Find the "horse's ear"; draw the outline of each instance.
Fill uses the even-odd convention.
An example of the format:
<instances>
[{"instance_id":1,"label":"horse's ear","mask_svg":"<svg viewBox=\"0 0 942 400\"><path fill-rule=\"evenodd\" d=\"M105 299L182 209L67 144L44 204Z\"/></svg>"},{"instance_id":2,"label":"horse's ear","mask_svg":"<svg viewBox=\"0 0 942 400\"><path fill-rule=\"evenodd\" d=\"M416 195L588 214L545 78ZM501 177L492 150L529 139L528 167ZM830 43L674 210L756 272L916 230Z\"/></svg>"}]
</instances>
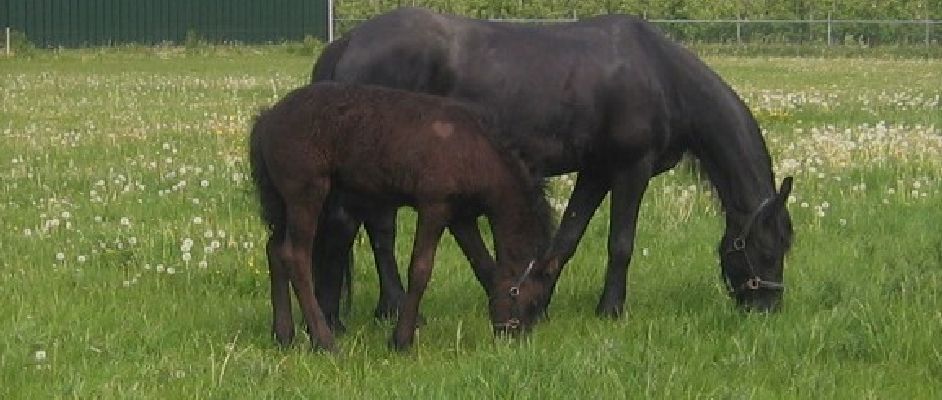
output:
<instances>
[{"instance_id":1,"label":"horse's ear","mask_svg":"<svg viewBox=\"0 0 942 400\"><path fill-rule=\"evenodd\" d=\"M789 176L784 178L781 184L777 194L776 194L772 212L766 214L771 217L784 210L787 203L788 198L792 190L793 182L793 177Z\"/></svg>"},{"instance_id":2,"label":"horse's ear","mask_svg":"<svg viewBox=\"0 0 942 400\"><path fill-rule=\"evenodd\" d=\"M781 184L780 188L778 192L778 198L782 201L787 200L788 195L789 196L792 189L793 181L793 177L789 176L784 178Z\"/></svg>"}]
</instances>

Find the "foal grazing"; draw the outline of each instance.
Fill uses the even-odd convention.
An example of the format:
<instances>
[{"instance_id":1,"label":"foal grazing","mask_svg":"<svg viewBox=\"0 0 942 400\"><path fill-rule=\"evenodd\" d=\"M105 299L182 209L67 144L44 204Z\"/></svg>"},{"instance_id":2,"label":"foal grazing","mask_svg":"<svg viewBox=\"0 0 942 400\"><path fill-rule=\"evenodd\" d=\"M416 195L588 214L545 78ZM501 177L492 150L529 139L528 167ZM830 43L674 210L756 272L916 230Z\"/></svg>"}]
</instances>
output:
<instances>
[{"instance_id":1,"label":"foal grazing","mask_svg":"<svg viewBox=\"0 0 942 400\"><path fill-rule=\"evenodd\" d=\"M489 303L490 316L496 330L513 330L530 327L545 300L549 279L558 263L537 260L549 243L549 212L539 182L518 161L487 136L483 119L457 101L432 96L376 87L323 83L298 88L257 118L250 137L252 172L260 196L263 219L272 231L267 247L270 271L274 334L279 344L288 344L294 336L288 285L293 287L314 346L334 350L333 336L313 290L311 255L319 215L328 193L335 190L365 207L391 208L409 204L417 210L418 218L410 266L408 291L390 344L401 350L412 344L421 300L431 273L436 248L445 227L456 224L472 225L479 214L487 216L494 232L497 268L494 272Z\"/></svg>"}]
</instances>

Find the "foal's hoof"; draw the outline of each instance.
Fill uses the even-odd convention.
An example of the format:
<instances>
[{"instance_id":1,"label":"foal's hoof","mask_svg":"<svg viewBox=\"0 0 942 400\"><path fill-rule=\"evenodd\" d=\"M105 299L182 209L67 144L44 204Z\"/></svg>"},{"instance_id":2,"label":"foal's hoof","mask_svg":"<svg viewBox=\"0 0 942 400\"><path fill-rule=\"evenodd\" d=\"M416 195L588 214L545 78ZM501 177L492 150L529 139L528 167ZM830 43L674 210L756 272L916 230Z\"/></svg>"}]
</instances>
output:
<instances>
[{"instance_id":1,"label":"foal's hoof","mask_svg":"<svg viewBox=\"0 0 942 400\"><path fill-rule=\"evenodd\" d=\"M596 313L600 318L613 319L619 319L623 316L624 312L624 306L620 304L614 305L600 302L596 308Z\"/></svg>"}]
</instances>

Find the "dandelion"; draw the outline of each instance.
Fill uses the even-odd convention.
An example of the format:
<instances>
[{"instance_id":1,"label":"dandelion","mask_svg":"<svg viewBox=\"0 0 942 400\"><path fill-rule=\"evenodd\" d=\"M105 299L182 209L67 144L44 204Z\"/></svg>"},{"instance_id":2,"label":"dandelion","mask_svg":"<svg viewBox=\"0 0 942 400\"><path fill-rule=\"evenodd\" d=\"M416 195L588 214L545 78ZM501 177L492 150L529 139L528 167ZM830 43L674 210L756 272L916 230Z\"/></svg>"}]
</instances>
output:
<instances>
[{"instance_id":1,"label":"dandelion","mask_svg":"<svg viewBox=\"0 0 942 400\"><path fill-rule=\"evenodd\" d=\"M65 260L65 254L61 252L57 252L55 256L56 260L61 262Z\"/></svg>"},{"instance_id":2,"label":"dandelion","mask_svg":"<svg viewBox=\"0 0 942 400\"><path fill-rule=\"evenodd\" d=\"M203 221L202 217L198 216L195 216L192 221L194 225L199 225L203 223Z\"/></svg>"},{"instance_id":3,"label":"dandelion","mask_svg":"<svg viewBox=\"0 0 942 400\"><path fill-rule=\"evenodd\" d=\"M175 269L173 267L170 267L166 269L166 273L170 275L176 274L174 273L176 272Z\"/></svg>"},{"instance_id":4,"label":"dandelion","mask_svg":"<svg viewBox=\"0 0 942 400\"><path fill-rule=\"evenodd\" d=\"M807 208L809 207L809 203L805 202L802 202L800 205L801 208Z\"/></svg>"},{"instance_id":5,"label":"dandelion","mask_svg":"<svg viewBox=\"0 0 942 400\"><path fill-rule=\"evenodd\" d=\"M200 185L201 187L205 188L209 186L209 181L207 180L201 180Z\"/></svg>"},{"instance_id":6,"label":"dandelion","mask_svg":"<svg viewBox=\"0 0 942 400\"><path fill-rule=\"evenodd\" d=\"M128 244L131 245L136 245L137 243L137 238L133 236L128 238Z\"/></svg>"},{"instance_id":7,"label":"dandelion","mask_svg":"<svg viewBox=\"0 0 942 400\"><path fill-rule=\"evenodd\" d=\"M87 259L88 258L84 255L78 255L77 258L77 262L82 263L84 263Z\"/></svg>"},{"instance_id":8,"label":"dandelion","mask_svg":"<svg viewBox=\"0 0 942 400\"><path fill-rule=\"evenodd\" d=\"M208 239L213 237L214 232L210 229L205 231L203 236Z\"/></svg>"},{"instance_id":9,"label":"dandelion","mask_svg":"<svg viewBox=\"0 0 942 400\"><path fill-rule=\"evenodd\" d=\"M642 251L642 256L646 256L645 257L649 256L650 253L648 248L643 248Z\"/></svg>"},{"instance_id":10,"label":"dandelion","mask_svg":"<svg viewBox=\"0 0 942 400\"><path fill-rule=\"evenodd\" d=\"M182 254L182 257L183 261L188 262L191 260L191 254L190 252L186 252Z\"/></svg>"},{"instance_id":11,"label":"dandelion","mask_svg":"<svg viewBox=\"0 0 942 400\"><path fill-rule=\"evenodd\" d=\"M46 351L42 350L38 350L34 352L34 360L37 362L43 362L47 359L47 355Z\"/></svg>"},{"instance_id":12,"label":"dandelion","mask_svg":"<svg viewBox=\"0 0 942 400\"><path fill-rule=\"evenodd\" d=\"M125 287L129 287L131 284L132 283L128 280L124 280L122 283L122 286Z\"/></svg>"},{"instance_id":13,"label":"dandelion","mask_svg":"<svg viewBox=\"0 0 942 400\"><path fill-rule=\"evenodd\" d=\"M157 264L155 268L155 270L159 273L160 273L164 272L165 268L163 264Z\"/></svg>"},{"instance_id":14,"label":"dandelion","mask_svg":"<svg viewBox=\"0 0 942 400\"><path fill-rule=\"evenodd\" d=\"M201 269L206 269L208 265L207 261L206 260L202 260L198 263L198 267Z\"/></svg>"},{"instance_id":15,"label":"dandelion","mask_svg":"<svg viewBox=\"0 0 942 400\"><path fill-rule=\"evenodd\" d=\"M122 217L120 220L120 225L127 227L129 227L131 224L130 219L127 217Z\"/></svg>"},{"instance_id":16,"label":"dandelion","mask_svg":"<svg viewBox=\"0 0 942 400\"><path fill-rule=\"evenodd\" d=\"M25 228L23 231L24 236L32 236L32 230L29 228Z\"/></svg>"},{"instance_id":17,"label":"dandelion","mask_svg":"<svg viewBox=\"0 0 942 400\"><path fill-rule=\"evenodd\" d=\"M62 211L61 216L63 219L67 219L71 217L71 215L69 211Z\"/></svg>"},{"instance_id":18,"label":"dandelion","mask_svg":"<svg viewBox=\"0 0 942 400\"><path fill-rule=\"evenodd\" d=\"M847 220L843 218L842 218L838 221L840 226L846 226L847 224Z\"/></svg>"}]
</instances>

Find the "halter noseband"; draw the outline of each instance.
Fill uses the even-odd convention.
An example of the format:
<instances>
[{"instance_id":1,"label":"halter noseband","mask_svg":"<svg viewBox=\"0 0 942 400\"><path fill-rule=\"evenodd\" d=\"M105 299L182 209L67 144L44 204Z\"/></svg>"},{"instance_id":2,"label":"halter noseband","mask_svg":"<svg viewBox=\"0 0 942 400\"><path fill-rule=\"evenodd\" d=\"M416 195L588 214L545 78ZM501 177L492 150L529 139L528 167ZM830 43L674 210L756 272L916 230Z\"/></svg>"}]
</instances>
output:
<instances>
[{"instance_id":1,"label":"halter noseband","mask_svg":"<svg viewBox=\"0 0 942 400\"><path fill-rule=\"evenodd\" d=\"M741 252L746 260L746 265L749 271L751 277L734 289L731 289L731 292L738 290L755 290L764 289L780 291L785 289L784 284L780 282L770 281L762 279L757 273L755 268L750 259L746 249L747 239L751 233L752 226L759 215L761 215L772 202L774 196L764 199L750 215L743 229L739 235L733 239L732 248L726 251L726 254L737 252Z\"/></svg>"},{"instance_id":2,"label":"halter noseband","mask_svg":"<svg viewBox=\"0 0 942 400\"><path fill-rule=\"evenodd\" d=\"M532 271L536 260L531 260L521 276L516 279L508 291L509 296L513 299L516 299L520 292L520 287L527 278L528 278ZM519 313L516 302L514 301L512 309L512 317L505 322L493 323L493 327L514 330L520 326Z\"/></svg>"}]
</instances>

